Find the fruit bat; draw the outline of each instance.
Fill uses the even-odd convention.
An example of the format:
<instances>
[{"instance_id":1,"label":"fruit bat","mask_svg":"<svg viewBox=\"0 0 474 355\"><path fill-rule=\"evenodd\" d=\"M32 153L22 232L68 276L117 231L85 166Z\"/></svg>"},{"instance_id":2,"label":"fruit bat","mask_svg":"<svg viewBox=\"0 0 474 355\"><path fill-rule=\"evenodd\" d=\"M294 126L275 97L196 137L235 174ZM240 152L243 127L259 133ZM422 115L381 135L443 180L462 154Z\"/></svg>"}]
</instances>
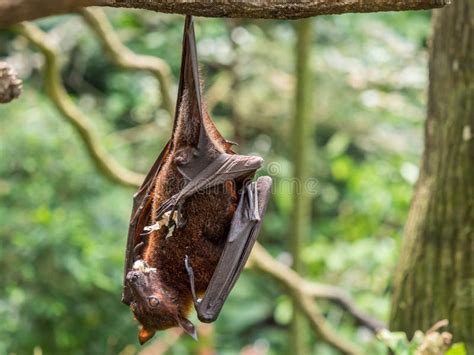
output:
<instances>
[{"instance_id":1,"label":"fruit bat","mask_svg":"<svg viewBox=\"0 0 474 355\"><path fill-rule=\"evenodd\" d=\"M135 194L126 248L122 302L129 306L140 325L139 340L141 344L152 338L156 331L178 326L196 339L195 327L187 318L193 304L200 321L211 322L216 319L226 299L244 267L259 232L270 194L272 179L266 176L252 183L252 178L263 161L260 157L238 155L232 149L232 143L225 140L215 127L202 101L193 20L190 15L185 20L180 78L176 111L171 138L151 168L138 192Z\"/></svg>"}]
</instances>

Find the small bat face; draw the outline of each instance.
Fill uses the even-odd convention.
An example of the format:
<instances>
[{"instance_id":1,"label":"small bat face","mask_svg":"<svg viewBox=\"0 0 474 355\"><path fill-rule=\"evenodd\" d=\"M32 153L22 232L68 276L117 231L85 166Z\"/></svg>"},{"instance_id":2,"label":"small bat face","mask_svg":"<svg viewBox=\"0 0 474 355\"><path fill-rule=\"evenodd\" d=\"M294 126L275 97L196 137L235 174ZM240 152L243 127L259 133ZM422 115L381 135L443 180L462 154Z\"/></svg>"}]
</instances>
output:
<instances>
[{"instance_id":1,"label":"small bat face","mask_svg":"<svg viewBox=\"0 0 474 355\"><path fill-rule=\"evenodd\" d=\"M126 281L133 293L133 302L129 305L137 320L142 326L139 335L139 341L142 344L151 339L157 330L164 330L173 327L180 326L191 336L196 337L196 332L192 323L180 314L177 302L172 290L166 288L160 281L155 269L148 267L145 262L140 260L134 264L134 269L127 274Z\"/></svg>"}]
</instances>

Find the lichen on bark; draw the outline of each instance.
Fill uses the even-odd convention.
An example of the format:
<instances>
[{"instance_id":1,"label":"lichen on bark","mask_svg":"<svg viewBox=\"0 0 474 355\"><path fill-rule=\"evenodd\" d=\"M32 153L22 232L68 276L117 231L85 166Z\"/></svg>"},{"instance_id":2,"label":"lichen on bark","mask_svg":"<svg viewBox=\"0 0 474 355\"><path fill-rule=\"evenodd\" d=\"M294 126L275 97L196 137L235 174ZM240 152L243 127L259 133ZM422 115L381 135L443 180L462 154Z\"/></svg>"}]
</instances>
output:
<instances>
[{"instance_id":1,"label":"lichen on bark","mask_svg":"<svg viewBox=\"0 0 474 355\"><path fill-rule=\"evenodd\" d=\"M7 103L20 96L22 89L22 81L17 78L17 74L13 68L6 62L0 61L0 103Z\"/></svg>"}]
</instances>

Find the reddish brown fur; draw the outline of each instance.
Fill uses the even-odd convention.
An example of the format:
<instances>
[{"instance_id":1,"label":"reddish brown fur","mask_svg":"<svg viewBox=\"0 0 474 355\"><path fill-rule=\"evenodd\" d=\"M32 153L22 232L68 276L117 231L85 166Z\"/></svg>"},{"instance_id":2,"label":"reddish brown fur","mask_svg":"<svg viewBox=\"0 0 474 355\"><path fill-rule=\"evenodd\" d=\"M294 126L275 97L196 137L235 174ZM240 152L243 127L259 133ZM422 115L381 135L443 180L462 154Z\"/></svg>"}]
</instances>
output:
<instances>
[{"instance_id":1,"label":"reddish brown fur","mask_svg":"<svg viewBox=\"0 0 474 355\"><path fill-rule=\"evenodd\" d=\"M179 317L185 318L191 309L192 299L189 278L185 268L184 260L187 255L194 271L197 292L202 294L206 289L218 263L238 200L235 181L229 181L225 184L193 195L186 200L181 211L185 222L183 228L175 228L172 236L166 239L168 232L167 227L163 227L149 236L143 255L143 258L149 266L157 269L154 292L161 300L159 308L152 312L148 309L133 312L144 327L142 331L152 334L156 331L178 325L173 319L173 313L177 312ZM197 130L196 119L179 117L174 136L173 149L166 159L155 182L153 205L153 217L163 202L179 191L185 184L184 178L178 170L177 165L185 156L182 151L194 149L190 144L198 138L193 136ZM215 127L209 116L205 113L204 122L207 131L218 150L233 154L229 144L225 141ZM185 91L179 116L192 114L182 109L190 106Z\"/></svg>"}]
</instances>

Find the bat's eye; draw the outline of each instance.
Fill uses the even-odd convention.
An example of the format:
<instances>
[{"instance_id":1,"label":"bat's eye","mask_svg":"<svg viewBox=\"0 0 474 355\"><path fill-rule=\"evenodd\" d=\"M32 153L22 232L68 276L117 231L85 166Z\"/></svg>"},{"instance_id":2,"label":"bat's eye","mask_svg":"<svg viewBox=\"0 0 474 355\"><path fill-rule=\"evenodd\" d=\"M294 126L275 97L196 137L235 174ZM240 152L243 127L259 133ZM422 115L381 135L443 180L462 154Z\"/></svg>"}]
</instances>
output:
<instances>
[{"instance_id":1,"label":"bat's eye","mask_svg":"<svg viewBox=\"0 0 474 355\"><path fill-rule=\"evenodd\" d=\"M150 296L149 298L148 296L148 302L151 307L155 307L159 305L160 303L160 302L158 298L154 296Z\"/></svg>"}]
</instances>

